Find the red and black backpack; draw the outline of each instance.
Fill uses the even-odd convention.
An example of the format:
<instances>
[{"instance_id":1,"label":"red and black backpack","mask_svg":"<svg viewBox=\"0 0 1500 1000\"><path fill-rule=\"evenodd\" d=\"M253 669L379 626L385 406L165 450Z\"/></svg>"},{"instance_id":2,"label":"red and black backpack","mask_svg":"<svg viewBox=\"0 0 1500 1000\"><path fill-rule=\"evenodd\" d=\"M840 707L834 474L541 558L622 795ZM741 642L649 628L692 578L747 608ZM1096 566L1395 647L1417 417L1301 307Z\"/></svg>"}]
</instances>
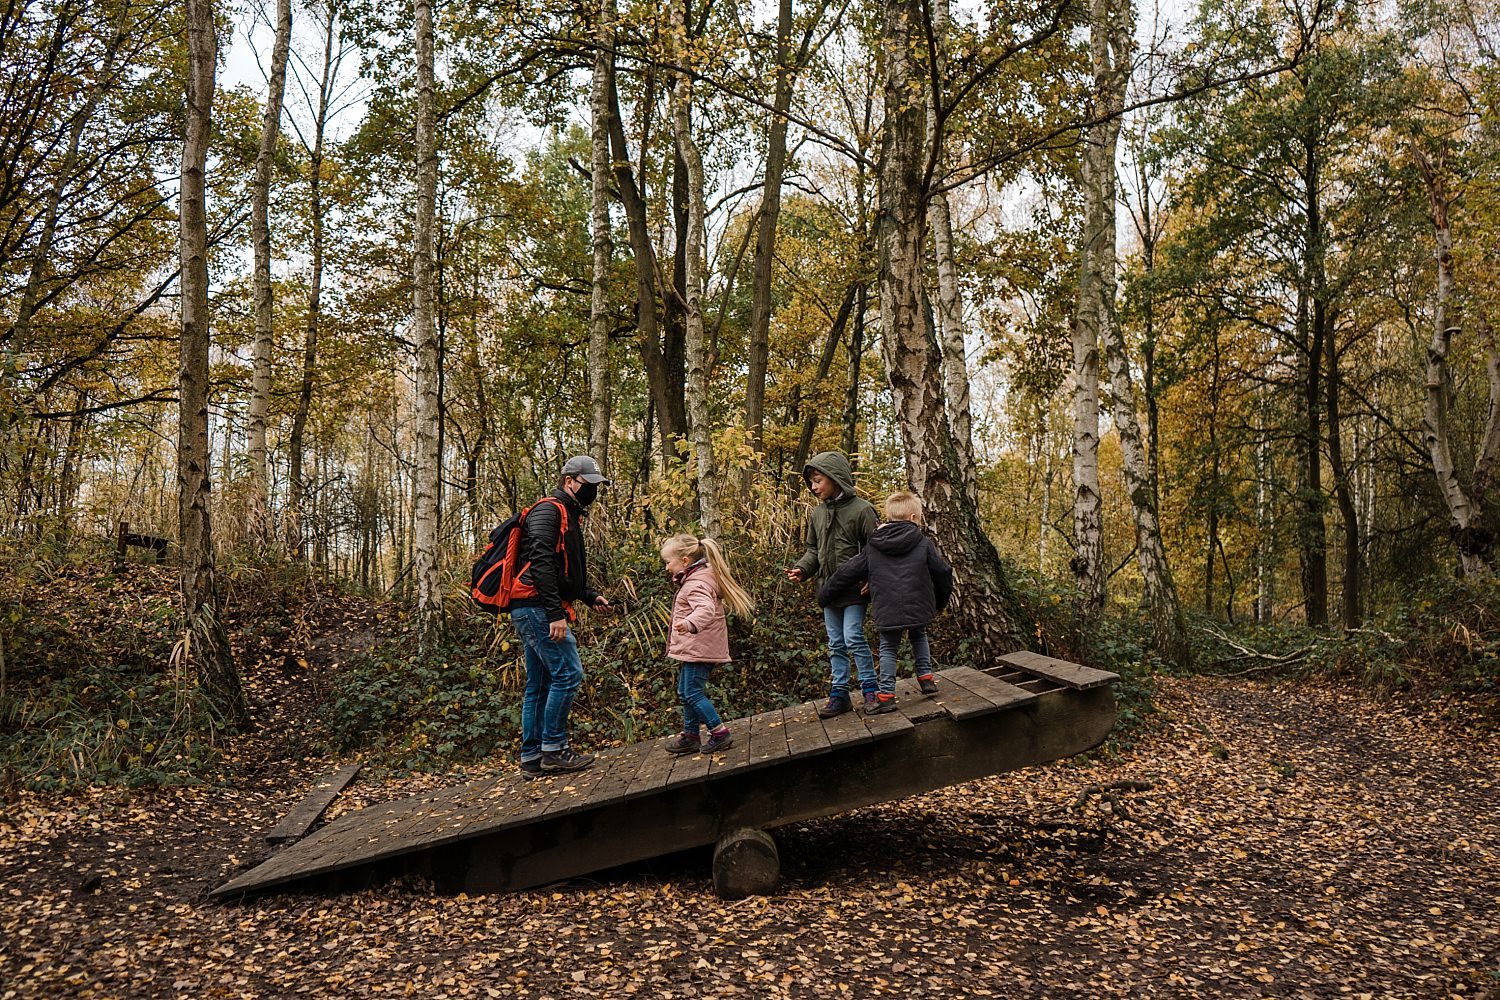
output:
<instances>
[{"instance_id":1,"label":"red and black backpack","mask_svg":"<svg viewBox=\"0 0 1500 1000\"><path fill-rule=\"evenodd\" d=\"M494 615L507 610L514 599L535 596L537 592L533 585L520 579L532 563L519 564L519 549L525 517L540 503L551 503L559 509L560 521L555 551L563 555L565 575L567 570L567 556L564 541L568 527L568 513L565 505L556 499L548 497L512 516L490 533L488 545L475 562L471 571L471 593L473 601L482 609Z\"/></svg>"}]
</instances>

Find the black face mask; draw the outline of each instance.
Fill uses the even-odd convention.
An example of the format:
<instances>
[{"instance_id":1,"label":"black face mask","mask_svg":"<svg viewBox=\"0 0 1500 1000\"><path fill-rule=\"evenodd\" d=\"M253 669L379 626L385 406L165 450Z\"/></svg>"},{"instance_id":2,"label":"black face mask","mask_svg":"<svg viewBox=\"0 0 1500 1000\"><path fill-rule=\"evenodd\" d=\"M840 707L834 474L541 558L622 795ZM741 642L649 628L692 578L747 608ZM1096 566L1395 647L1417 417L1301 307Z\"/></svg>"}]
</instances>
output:
<instances>
[{"instance_id":1,"label":"black face mask","mask_svg":"<svg viewBox=\"0 0 1500 1000\"><path fill-rule=\"evenodd\" d=\"M597 498L598 492L598 484L584 482L579 485L574 494L574 499L583 507L588 507Z\"/></svg>"}]
</instances>

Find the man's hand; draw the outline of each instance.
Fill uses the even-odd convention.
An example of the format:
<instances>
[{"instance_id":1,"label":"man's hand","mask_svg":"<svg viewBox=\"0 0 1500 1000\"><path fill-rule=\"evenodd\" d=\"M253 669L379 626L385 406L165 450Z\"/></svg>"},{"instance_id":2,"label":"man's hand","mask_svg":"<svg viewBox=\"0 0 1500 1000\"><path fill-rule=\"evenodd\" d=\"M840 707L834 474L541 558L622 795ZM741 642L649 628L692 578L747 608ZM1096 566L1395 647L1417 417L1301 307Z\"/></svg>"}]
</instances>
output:
<instances>
[{"instance_id":1,"label":"man's hand","mask_svg":"<svg viewBox=\"0 0 1500 1000\"><path fill-rule=\"evenodd\" d=\"M593 611L597 613L607 614L613 611L612 606L606 597L602 594L597 596L591 607Z\"/></svg>"},{"instance_id":2,"label":"man's hand","mask_svg":"<svg viewBox=\"0 0 1500 1000\"><path fill-rule=\"evenodd\" d=\"M786 569L786 574L788 579L794 582L802 582L806 579L805 575L801 569L795 566Z\"/></svg>"},{"instance_id":3,"label":"man's hand","mask_svg":"<svg viewBox=\"0 0 1500 1000\"><path fill-rule=\"evenodd\" d=\"M565 619L560 619L549 622L549 640L556 642L561 641L566 638L568 631L568 626Z\"/></svg>"}]
</instances>

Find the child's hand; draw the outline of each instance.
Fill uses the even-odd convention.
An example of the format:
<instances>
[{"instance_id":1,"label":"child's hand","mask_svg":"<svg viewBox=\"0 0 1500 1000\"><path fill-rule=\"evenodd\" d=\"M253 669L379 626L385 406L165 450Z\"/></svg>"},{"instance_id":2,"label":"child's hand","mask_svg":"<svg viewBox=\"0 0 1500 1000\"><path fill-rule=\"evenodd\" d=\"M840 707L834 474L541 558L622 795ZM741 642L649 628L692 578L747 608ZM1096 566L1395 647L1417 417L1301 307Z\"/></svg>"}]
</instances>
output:
<instances>
[{"instance_id":1,"label":"child's hand","mask_svg":"<svg viewBox=\"0 0 1500 1000\"><path fill-rule=\"evenodd\" d=\"M785 570L788 579L794 582L803 582L806 578L802 570L797 567L790 567Z\"/></svg>"},{"instance_id":2,"label":"child's hand","mask_svg":"<svg viewBox=\"0 0 1500 1000\"><path fill-rule=\"evenodd\" d=\"M687 633L690 631L690 627L686 621L678 621L673 624L673 631L680 633Z\"/></svg>"}]
</instances>

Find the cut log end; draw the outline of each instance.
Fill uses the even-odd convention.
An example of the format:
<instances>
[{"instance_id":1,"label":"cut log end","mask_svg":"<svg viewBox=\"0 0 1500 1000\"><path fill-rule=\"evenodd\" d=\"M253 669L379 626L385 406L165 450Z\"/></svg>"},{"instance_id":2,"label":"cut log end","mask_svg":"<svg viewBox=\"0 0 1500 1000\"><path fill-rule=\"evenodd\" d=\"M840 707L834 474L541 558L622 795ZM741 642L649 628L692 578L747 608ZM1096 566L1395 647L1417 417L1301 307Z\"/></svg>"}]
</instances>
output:
<instances>
[{"instance_id":1,"label":"cut log end","mask_svg":"<svg viewBox=\"0 0 1500 1000\"><path fill-rule=\"evenodd\" d=\"M713 860L713 879L716 896L725 900L737 900L752 895L769 895L775 890L780 874L779 854L774 839L763 830L746 828L733 831L720 839L716 847Z\"/></svg>"}]
</instances>

